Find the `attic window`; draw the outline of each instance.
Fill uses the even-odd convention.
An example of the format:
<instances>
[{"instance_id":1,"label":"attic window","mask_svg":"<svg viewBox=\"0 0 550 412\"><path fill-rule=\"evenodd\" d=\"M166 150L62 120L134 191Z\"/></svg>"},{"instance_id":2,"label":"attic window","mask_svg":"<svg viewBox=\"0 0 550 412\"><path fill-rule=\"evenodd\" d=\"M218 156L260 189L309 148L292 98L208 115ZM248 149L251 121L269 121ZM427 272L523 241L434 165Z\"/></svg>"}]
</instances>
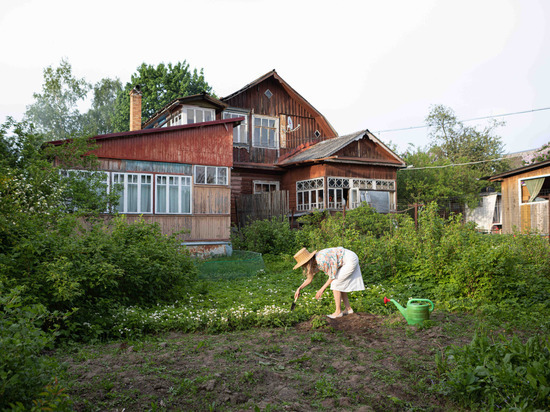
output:
<instances>
[{"instance_id":1,"label":"attic window","mask_svg":"<svg viewBox=\"0 0 550 412\"><path fill-rule=\"evenodd\" d=\"M317 129L314 133L315 137L319 138L321 135L321 134Z\"/></svg>"},{"instance_id":2,"label":"attic window","mask_svg":"<svg viewBox=\"0 0 550 412\"><path fill-rule=\"evenodd\" d=\"M264 93L267 97L268 99L272 99L270 98L274 95L273 94L268 88Z\"/></svg>"}]
</instances>

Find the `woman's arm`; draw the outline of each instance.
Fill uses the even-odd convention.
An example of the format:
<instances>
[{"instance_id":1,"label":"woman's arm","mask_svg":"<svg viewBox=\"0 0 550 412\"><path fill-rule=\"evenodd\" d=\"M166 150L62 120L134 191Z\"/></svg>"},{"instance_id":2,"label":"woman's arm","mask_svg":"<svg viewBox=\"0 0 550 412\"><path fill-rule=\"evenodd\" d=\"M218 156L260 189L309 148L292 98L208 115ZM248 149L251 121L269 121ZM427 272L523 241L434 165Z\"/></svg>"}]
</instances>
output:
<instances>
[{"instance_id":1,"label":"woman's arm","mask_svg":"<svg viewBox=\"0 0 550 412\"><path fill-rule=\"evenodd\" d=\"M295 294L295 301L299 297L301 289L305 288L307 286L311 283L313 278L312 277L308 277L299 287L296 291Z\"/></svg>"},{"instance_id":2,"label":"woman's arm","mask_svg":"<svg viewBox=\"0 0 550 412\"><path fill-rule=\"evenodd\" d=\"M329 277L325 284L318 290L315 297L316 299L320 299L328 286L331 284L334 279L332 279Z\"/></svg>"}]
</instances>

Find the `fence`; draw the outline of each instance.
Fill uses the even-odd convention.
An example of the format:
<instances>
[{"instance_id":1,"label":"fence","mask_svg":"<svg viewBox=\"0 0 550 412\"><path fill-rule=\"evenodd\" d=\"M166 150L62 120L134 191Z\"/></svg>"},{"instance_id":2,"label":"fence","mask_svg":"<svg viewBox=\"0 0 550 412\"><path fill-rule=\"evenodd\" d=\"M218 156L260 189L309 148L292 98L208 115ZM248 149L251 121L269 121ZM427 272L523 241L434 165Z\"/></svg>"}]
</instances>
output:
<instances>
[{"instance_id":1,"label":"fence","mask_svg":"<svg viewBox=\"0 0 550 412\"><path fill-rule=\"evenodd\" d=\"M269 219L274 216L289 215L289 191L274 191L248 195L242 195L236 199L235 206L236 204L237 225L240 227L251 221L258 220Z\"/></svg>"}]
</instances>

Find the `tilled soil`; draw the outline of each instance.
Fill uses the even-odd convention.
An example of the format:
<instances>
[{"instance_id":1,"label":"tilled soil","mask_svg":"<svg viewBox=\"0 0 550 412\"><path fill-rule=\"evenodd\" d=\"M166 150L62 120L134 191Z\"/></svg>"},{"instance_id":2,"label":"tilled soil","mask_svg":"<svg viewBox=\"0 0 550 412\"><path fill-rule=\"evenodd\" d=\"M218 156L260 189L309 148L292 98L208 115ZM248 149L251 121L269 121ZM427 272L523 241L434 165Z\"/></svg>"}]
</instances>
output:
<instances>
[{"instance_id":1,"label":"tilled soil","mask_svg":"<svg viewBox=\"0 0 550 412\"><path fill-rule=\"evenodd\" d=\"M214 335L173 333L144 342L130 344L125 342L100 346L83 347L76 353L63 357L69 365L69 385L66 391L74 401L75 410L143 411L148 410L237 411L307 411L330 410L358 411L383 410L427 410L442 411L456 408L451 401L441 396L437 390L436 353L451 344L462 345L469 342L472 334L467 317L434 313L428 327L407 326L403 318L356 313L334 320L327 319L324 327L313 329L318 322L305 322L289 328L252 330Z\"/></svg>"}]
</instances>

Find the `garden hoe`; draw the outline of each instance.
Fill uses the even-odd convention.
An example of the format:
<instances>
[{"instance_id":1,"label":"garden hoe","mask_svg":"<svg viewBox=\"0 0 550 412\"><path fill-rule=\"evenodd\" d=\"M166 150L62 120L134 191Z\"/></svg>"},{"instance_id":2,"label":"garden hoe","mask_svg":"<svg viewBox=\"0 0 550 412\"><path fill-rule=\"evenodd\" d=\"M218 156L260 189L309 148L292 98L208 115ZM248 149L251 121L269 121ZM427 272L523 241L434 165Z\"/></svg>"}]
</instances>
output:
<instances>
[{"instance_id":1,"label":"garden hoe","mask_svg":"<svg viewBox=\"0 0 550 412\"><path fill-rule=\"evenodd\" d=\"M291 306L291 311L293 311L295 309L296 305L296 300L298 299L295 299Z\"/></svg>"}]
</instances>

